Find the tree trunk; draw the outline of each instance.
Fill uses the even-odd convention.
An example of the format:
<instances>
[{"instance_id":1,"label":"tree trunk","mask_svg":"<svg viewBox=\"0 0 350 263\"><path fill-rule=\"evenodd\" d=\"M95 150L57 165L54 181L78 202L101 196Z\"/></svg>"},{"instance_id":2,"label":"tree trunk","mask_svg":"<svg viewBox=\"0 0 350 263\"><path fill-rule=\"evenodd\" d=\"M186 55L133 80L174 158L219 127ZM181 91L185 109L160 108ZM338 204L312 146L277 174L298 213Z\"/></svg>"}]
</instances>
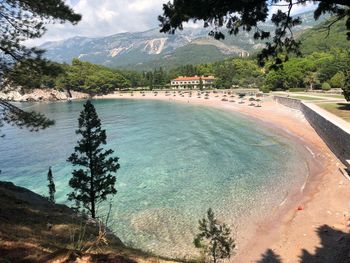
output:
<instances>
[{"instance_id":1,"label":"tree trunk","mask_svg":"<svg viewBox=\"0 0 350 263\"><path fill-rule=\"evenodd\" d=\"M217 262L216 257L216 241L213 245L212 249L213 263L216 263Z\"/></svg>"},{"instance_id":2,"label":"tree trunk","mask_svg":"<svg viewBox=\"0 0 350 263\"><path fill-rule=\"evenodd\" d=\"M95 201L93 197L91 200L91 216L94 220L96 216L95 213Z\"/></svg>"},{"instance_id":3,"label":"tree trunk","mask_svg":"<svg viewBox=\"0 0 350 263\"><path fill-rule=\"evenodd\" d=\"M91 135L91 130L92 129L88 128L88 140L90 145L89 146L89 151L88 156L89 160L90 176L90 194L91 212L91 216L94 220L96 216L95 213L95 198L94 179L94 170L93 159L93 155L91 149L91 138L90 133Z\"/></svg>"},{"instance_id":4,"label":"tree trunk","mask_svg":"<svg viewBox=\"0 0 350 263\"><path fill-rule=\"evenodd\" d=\"M69 98L72 98L72 96L71 92L70 87L67 87L67 91Z\"/></svg>"},{"instance_id":5,"label":"tree trunk","mask_svg":"<svg viewBox=\"0 0 350 263\"><path fill-rule=\"evenodd\" d=\"M91 215L94 220L95 218L95 198L94 181L94 176L92 160L92 154L90 153L90 186L90 193L91 211Z\"/></svg>"}]
</instances>

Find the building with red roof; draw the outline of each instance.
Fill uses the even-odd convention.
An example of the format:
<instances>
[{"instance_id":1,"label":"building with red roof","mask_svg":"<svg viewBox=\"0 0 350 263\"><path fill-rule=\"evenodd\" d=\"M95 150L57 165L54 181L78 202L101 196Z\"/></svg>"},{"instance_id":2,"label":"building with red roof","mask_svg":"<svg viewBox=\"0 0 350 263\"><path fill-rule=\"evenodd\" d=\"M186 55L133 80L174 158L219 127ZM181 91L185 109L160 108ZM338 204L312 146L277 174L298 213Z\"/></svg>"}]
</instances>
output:
<instances>
[{"instance_id":1,"label":"building with red roof","mask_svg":"<svg viewBox=\"0 0 350 263\"><path fill-rule=\"evenodd\" d=\"M203 89L213 88L214 83L215 81L215 77L213 76L194 76L190 77L184 76L180 76L175 79L171 80L171 84L172 88L183 89L199 89L202 84Z\"/></svg>"}]
</instances>

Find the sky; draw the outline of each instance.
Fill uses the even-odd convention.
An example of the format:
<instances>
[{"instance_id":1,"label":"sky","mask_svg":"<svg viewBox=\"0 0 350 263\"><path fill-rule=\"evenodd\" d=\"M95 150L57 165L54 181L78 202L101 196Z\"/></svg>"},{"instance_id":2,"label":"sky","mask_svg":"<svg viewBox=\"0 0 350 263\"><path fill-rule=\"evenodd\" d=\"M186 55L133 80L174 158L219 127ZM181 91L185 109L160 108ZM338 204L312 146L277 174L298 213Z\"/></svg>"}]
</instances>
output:
<instances>
[{"instance_id":1,"label":"sky","mask_svg":"<svg viewBox=\"0 0 350 263\"><path fill-rule=\"evenodd\" d=\"M78 36L94 37L111 35L116 33L145 31L149 29L156 28L159 24L157 19L158 15L162 14L162 5L169 0L66 0L65 2L70 6L78 13L82 14L83 18L78 24L74 26L68 23L62 24L47 25L47 31L42 38L27 41L26 44L30 46L39 45L47 41L54 41L63 40L71 37ZM295 6L292 14L296 14L311 10L315 7L311 4L306 6ZM278 7L272 7L273 12Z\"/></svg>"}]
</instances>

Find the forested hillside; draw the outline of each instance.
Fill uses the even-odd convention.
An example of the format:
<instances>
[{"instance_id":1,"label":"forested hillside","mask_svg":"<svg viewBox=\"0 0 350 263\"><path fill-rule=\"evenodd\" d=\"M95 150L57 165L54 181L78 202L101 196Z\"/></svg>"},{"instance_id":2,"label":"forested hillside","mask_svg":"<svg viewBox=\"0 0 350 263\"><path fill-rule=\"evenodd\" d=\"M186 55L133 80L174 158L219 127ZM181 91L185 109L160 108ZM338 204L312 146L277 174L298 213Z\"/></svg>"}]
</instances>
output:
<instances>
[{"instance_id":1,"label":"forested hillside","mask_svg":"<svg viewBox=\"0 0 350 263\"><path fill-rule=\"evenodd\" d=\"M153 69L161 67L165 69L172 69L180 66L186 64L195 64L208 63L218 61L225 59L228 56L222 53L217 47L209 45L198 45L191 44L181 47L176 50L170 55L164 57L160 59L154 60L147 62L135 64L131 64L123 67L123 68L132 70L143 71L149 69Z\"/></svg>"},{"instance_id":2,"label":"forested hillside","mask_svg":"<svg viewBox=\"0 0 350 263\"><path fill-rule=\"evenodd\" d=\"M301 47L304 54L310 54L316 51L328 51L333 48L350 49L350 41L347 40L346 31L345 21L344 19L337 22L331 26L330 30L328 31L327 22L323 22L320 24L302 33L299 38L302 43Z\"/></svg>"}]
</instances>

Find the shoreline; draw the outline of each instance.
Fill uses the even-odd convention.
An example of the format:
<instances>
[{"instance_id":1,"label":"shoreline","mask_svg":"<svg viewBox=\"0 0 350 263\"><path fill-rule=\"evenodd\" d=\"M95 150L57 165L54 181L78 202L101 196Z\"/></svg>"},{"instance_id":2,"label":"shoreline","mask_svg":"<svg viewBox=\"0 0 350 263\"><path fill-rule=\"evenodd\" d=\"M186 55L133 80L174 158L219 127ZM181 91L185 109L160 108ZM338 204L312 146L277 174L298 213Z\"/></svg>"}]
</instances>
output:
<instances>
[{"instance_id":1,"label":"shoreline","mask_svg":"<svg viewBox=\"0 0 350 263\"><path fill-rule=\"evenodd\" d=\"M137 99L158 100L196 105L206 106L240 114L257 122L269 129L291 141L296 142L295 146L305 160L309 171L304 184L300 189L293 189L272 216L266 214L266 219L258 223L248 234L247 240L238 250L235 256L231 258L236 262L256 262L269 249L281 257L284 262L297 262L303 249L313 253L315 249L320 243L315 227L325 224L332 226L337 225L340 231L348 230L347 220L349 219L349 206L346 201L349 196L350 182L346 180L338 169L343 166L304 118L297 112L271 101L267 98L262 103L261 108L247 106L248 102L241 104L221 101L222 96L216 97L210 94L209 99L199 98L193 96L189 98L187 93L183 98L177 92L175 98L171 92L171 96L165 96L165 93L160 91L155 97L152 91L143 96L138 92L134 92L133 96L123 93L121 97L119 93L95 97L95 99ZM343 212L335 212L342 215L335 219L327 216L333 212L329 210L336 207ZM338 188L342 188L341 195ZM333 198L329 199L330 194Z\"/></svg>"},{"instance_id":2,"label":"shoreline","mask_svg":"<svg viewBox=\"0 0 350 263\"><path fill-rule=\"evenodd\" d=\"M61 91L51 88L40 89L36 88L37 89L33 89L28 93L22 94L20 89L19 88L15 89L7 90L0 92L0 99L8 101L17 102L48 102L59 101L80 100L89 98L88 94L81 92L71 90L69 94L67 91Z\"/></svg>"}]
</instances>

